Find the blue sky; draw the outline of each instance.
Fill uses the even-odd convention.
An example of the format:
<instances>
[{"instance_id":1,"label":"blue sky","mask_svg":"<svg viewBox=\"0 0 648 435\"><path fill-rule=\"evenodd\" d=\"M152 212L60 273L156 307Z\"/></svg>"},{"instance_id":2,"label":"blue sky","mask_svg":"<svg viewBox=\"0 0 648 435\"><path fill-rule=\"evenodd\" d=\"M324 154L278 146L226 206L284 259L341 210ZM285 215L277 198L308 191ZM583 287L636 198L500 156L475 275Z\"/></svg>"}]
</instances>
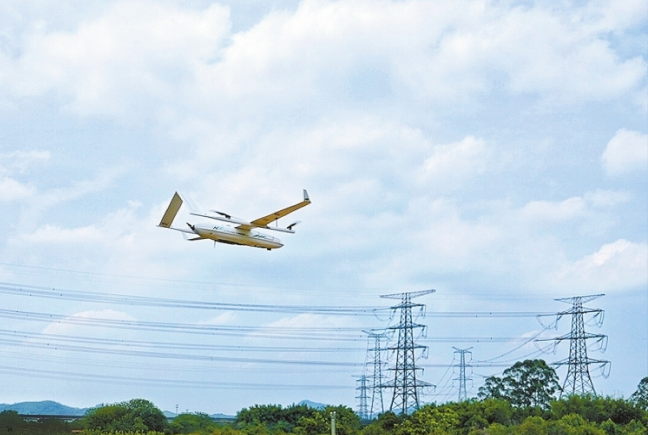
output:
<instances>
[{"instance_id":1,"label":"blue sky","mask_svg":"<svg viewBox=\"0 0 648 435\"><path fill-rule=\"evenodd\" d=\"M435 288L437 292L419 299L426 304L429 353L423 380L439 386L425 401L452 400L453 347L473 347L473 360L507 363L529 355L556 362L568 356L564 342L554 353L538 354L532 342L498 359L543 330L535 318L441 318L431 313L449 311L556 312L569 308L554 298L605 293L589 305L607 311L602 328L586 327L609 336L607 352L590 356L613 361L609 377L593 380L600 393L628 397L648 371L648 151L647 8L644 1L538 2L492 1L312 1L240 2L112 1L70 2L2 2L0 15L0 281L20 286L240 304L355 307L389 307L378 295ZM361 375L367 342L362 329L388 327L389 316L347 316L291 312L210 311L43 298L5 293L4 310L49 314L60 320L47 322L26 318L0 318L0 328L15 334L2 343L2 402L53 399L77 407L144 397L167 409L231 413L256 403L289 404L304 399L356 407L355 375ZM298 201L306 187L314 203L294 214L302 222L295 235L283 235L284 247L273 252L204 242L186 243L178 233L155 228L174 191L187 192L198 205L253 219ZM84 326L64 320L82 318L240 327L238 335L224 336ZM118 355L109 339L130 340L129 350L144 351L144 343L167 343L167 355ZM92 352L51 347L60 336L91 340ZM474 367L472 396L484 377L503 371L503 367ZM279 326L294 328L299 337L288 340L262 334ZM542 338L569 333L569 321L562 319L557 330L542 332ZM249 362L207 362L196 357L246 357ZM140 386L128 379L166 380ZM178 343L217 346L185 350ZM217 347L226 345L248 346L240 352ZM289 360L330 364L290 364ZM314 340L322 332L330 340Z\"/></svg>"}]
</instances>

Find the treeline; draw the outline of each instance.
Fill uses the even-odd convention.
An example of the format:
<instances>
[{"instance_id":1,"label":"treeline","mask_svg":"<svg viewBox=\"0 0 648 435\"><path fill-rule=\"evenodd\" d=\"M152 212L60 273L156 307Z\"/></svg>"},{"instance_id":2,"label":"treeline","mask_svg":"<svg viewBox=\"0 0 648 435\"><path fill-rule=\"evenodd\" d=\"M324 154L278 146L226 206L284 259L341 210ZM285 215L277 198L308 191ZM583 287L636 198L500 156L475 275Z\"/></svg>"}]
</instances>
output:
<instances>
[{"instance_id":1,"label":"treeline","mask_svg":"<svg viewBox=\"0 0 648 435\"><path fill-rule=\"evenodd\" d=\"M302 405L283 407L279 405L257 405L240 410L232 423L216 423L207 414L197 413L181 414L170 421L151 402L141 399L98 407L88 411L82 419L71 424L59 421L26 422L14 411L0 412L0 434L70 434L73 430L87 435L124 434L174 435L178 434L217 435L325 435L331 434L331 414L335 413L336 435L648 435L648 377L641 380L637 390L629 399L583 395L573 395L557 400L560 389L555 371L542 360L527 360L515 364L503 372L503 377L489 377L480 389L477 398L457 403L428 404L408 415L397 415L391 412L386 412L373 419L362 419L349 407L339 406L317 409Z\"/></svg>"},{"instance_id":2,"label":"treeline","mask_svg":"<svg viewBox=\"0 0 648 435\"><path fill-rule=\"evenodd\" d=\"M25 435L49 435L70 434L72 430L79 430L83 427L78 423L71 423L52 418L35 421L26 420L15 411L11 410L0 411L0 434Z\"/></svg>"}]
</instances>

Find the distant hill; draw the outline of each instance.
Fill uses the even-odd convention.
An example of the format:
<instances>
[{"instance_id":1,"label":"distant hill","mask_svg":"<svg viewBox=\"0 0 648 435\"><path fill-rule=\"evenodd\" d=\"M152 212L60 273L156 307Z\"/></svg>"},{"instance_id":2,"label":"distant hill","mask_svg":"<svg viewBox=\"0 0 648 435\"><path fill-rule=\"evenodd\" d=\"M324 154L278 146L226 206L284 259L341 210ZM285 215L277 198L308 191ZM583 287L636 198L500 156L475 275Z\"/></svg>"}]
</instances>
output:
<instances>
[{"instance_id":1,"label":"distant hill","mask_svg":"<svg viewBox=\"0 0 648 435\"><path fill-rule=\"evenodd\" d=\"M80 416L84 415L88 408L76 408L63 405L53 401L40 401L38 402L23 402L12 404L0 404L0 412L7 410L12 410L24 415L59 415Z\"/></svg>"},{"instance_id":2,"label":"distant hill","mask_svg":"<svg viewBox=\"0 0 648 435\"><path fill-rule=\"evenodd\" d=\"M325 409L328 405L320 403L307 400L303 400L298 403L298 405L305 405L312 408L320 410Z\"/></svg>"}]
</instances>

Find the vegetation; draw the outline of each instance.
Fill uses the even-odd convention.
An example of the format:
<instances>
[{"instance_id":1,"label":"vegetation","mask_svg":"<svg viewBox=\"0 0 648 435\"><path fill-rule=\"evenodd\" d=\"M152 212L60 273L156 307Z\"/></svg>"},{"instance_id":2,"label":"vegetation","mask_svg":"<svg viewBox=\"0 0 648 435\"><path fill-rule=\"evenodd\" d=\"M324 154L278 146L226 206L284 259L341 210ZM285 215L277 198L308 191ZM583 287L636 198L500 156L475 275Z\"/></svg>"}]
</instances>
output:
<instances>
[{"instance_id":1,"label":"vegetation","mask_svg":"<svg viewBox=\"0 0 648 435\"><path fill-rule=\"evenodd\" d=\"M88 411L83 419L83 425L85 429L92 431L115 432L163 432L167 424L166 418L162 412L149 401L142 399L134 399L128 402L125 402L94 408Z\"/></svg>"},{"instance_id":2,"label":"vegetation","mask_svg":"<svg viewBox=\"0 0 648 435\"><path fill-rule=\"evenodd\" d=\"M637 389L633 394L630 399L633 402L638 406L644 410L648 410L648 377L644 377L640 382Z\"/></svg>"},{"instance_id":3,"label":"vegetation","mask_svg":"<svg viewBox=\"0 0 648 435\"><path fill-rule=\"evenodd\" d=\"M484 386L479 389L478 397L484 399L488 398L505 399L513 406L521 408L538 407L544 409L548 408L550 401L555 397L555 393L561 390L556 372L542 360L526 360L522 362L516 362L511 368L504 370L502 378L492 376L486 379Z\"/></svg>"},{"instance_id":4,"label":"vegetation","mask_svg":"<svg viewBox=\"0 0 648 435\"><path fill-rule=\"evenodd\" d=\"M27 421L15 411L11 410L0 411L0 434L25 435L37 435L41 434L54 435L64 434L68 435L71 431L80 427L80 426L55 419L47 419L39 421Z\"/></svg>"},{"instance_id":5,"label":"vegetation","mask_svg":"<svg viewBox=\"0 0 648 435\"><path fill-rule=\"evenodd\" d=\"M206 413L182 413L170 422L152 403L142 399L97 407L91 410L78 422L70 423L54 420L38 421L26 421L14 411L0 412L0 434L50 435L69 434L74 430L81 431L83 435L186 435L327 435L331 433L330 414L336 412L336 435L648 435L648 378L642 379L635 393L628 399L593 396L573 396L557 399L558 379L554 371L541 360L528 360L515 364L504 372L502 377L490 377L480 390L478 398L456 403L425 405L411 415L403 417L387 411L371 421L362 421L350 408L343 406L330 407L320 410L303 405L294 405L284 408L280 405L256 405L241 410L232 423L216 423Z\"/></svg>"}]
</instances>

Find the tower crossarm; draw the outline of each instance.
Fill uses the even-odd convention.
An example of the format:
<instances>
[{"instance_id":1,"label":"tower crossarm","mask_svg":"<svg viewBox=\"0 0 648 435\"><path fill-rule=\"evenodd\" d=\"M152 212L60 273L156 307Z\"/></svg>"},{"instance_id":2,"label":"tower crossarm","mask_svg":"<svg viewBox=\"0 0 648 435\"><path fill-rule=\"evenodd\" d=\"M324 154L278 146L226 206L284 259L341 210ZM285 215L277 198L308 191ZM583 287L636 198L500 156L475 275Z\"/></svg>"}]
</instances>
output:
<instances>
[{"instance_id":1,"label":"tower crossarm","mask_svg":"<svg viewBox=\"0 0 648 435\"><path fill-rule=\"evenodd\" d=\"M436 292L436 290L432 289L428 290L425 290L412 292L400 293L399 293L384 295L380 295L381 298L394 299L401 299L405 296L407 295L410 299L413 298Z\"/></svg>"},{"instance_id":2,"label":"tower crossarm","mask_svg":"<svg viewBox=\"0 0 648 435\"><path fill-rule=\"evenodd\" d=\"M533 341L537 342L558 341L558 342L568 340L576 340L599 339L603 339L608 337L604 334L594 334L586 332L582 332L579 336L575 336L572 334L566 334L562 336L558 337L542 339L537 339Z\"/></svg>"},{"instance_id":3,"label":"tower crossarm","mask_svg":"<svg viewBox=\"0 0 648 435\"><path fill-rule=\"evenodd\" d=\"M611 361L594 359L588 357L584 359L583 358L582 363L589 365L596 365L598 364L603 365L611 363L609 362ZM568 365L574 362L568 358L564 359L556 362L551 363L551 365L558 366Z\"/></svg>"},{"instance_id":4,"label":"tower crossarm","mask_svg":"<svg viewBox=\"0 0 648 435\"><path fill-rule=\"evenodd\" d=\"M426 325L413 323L410 323L406 324L400 324L392 326L387 328L389 330L409 329L420 328L426 328Z\"/></svg>"},{"instance_id":5,"label":"tower crossarm","mask_svg":"<svg viewBox=\"0 0 648 435\"><path fill-rule=\"evenodd\" d=\"M429 347L425 345L421 345L413 344L407 347L410 349L426 349ZM386 350L395 351L393 350L398 350L402 347L396 346L385 347Z\"/></svg>"},{"instance_id":6,"label":"tower crossarm","mask_svg":"<svg viewBox=\"0 0 648 435\"><path fill-rule=\"evenodd\" d=\"M573 308L557 313L556 316L561 317L566 315L579 314L580 314L600 313L604 311L602 309L598 309L585 307L581 307L577 308Z\"/></svg>"},{"instance_id":7,"label":"tower crossarm","mask_svg":"<svg viewBox=\"0 0 648 435\"><path fill-rule=\"evenodd\" d=\"M605 294L595 294L597 295L580 296L564 298L558 298L553 300L557 301L562 302L570 304L579 303L586 303L596 299L600 297L605 296Z\"/></svg>"}]
</instances>

